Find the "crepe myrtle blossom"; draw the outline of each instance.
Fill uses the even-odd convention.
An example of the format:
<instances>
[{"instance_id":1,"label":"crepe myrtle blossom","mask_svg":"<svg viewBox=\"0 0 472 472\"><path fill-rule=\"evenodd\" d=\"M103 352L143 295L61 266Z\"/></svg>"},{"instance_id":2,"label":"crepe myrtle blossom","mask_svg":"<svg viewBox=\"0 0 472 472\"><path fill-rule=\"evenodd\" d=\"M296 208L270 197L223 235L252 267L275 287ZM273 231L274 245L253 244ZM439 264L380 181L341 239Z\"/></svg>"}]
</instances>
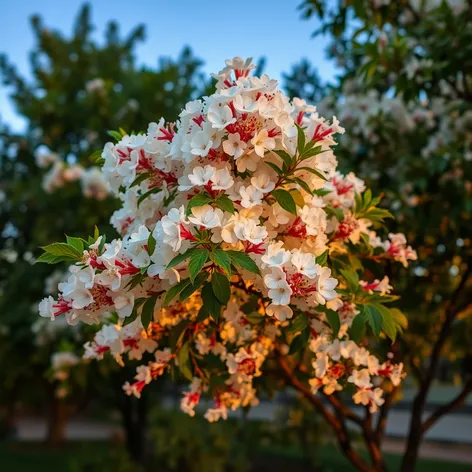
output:
<instances>
[{"instance_id":1,"label":"crepe myrtle blossom","mask_svg":"<svg viewBox=\"0 0 472 472\"><path fill-rule=\"evenodd\" d=\"M383 403L383 383L398 385L403 376L402 365L375 357L375 342L356 338L354 330L367 324L366 336L378 337L381 331L391 340L406 324L400 311L391 311L385 303L392 300L393 285L382 269L385 259L407 264L417 256L401 234L384 234L380 222L389 215L357 176L338 172L334 150L337 135L344 132L335 116L329 121L319 114L316 107L296 98L291 102L268 76L251 77L252 61L234 57L217 75L214 94L188 103L174 124L156 119L143 134L124 136L116 143L107 143L102 153L104 182L123 205L110 219L122 237L108 242L98 231L87 239L73 238L46 247L38 262L72 262L56 298L46 297L39 305L40 315L51 320L64 319L70 324L84 323L101 325L93 340L86 344L84 358L99 361L110 355L122 366L130 360L139 361L135 377L124 385L124 393L139 397L148 384L171 371L190 382L182 394L181 409L193 417L198 404L208 405L205 415L209 422L227 418L229 411L258 404L258 384L253 380L265 375L266 360L270 359L271 366L302 359L306 390L328 394L354 387L353 401L375 410ZM367 321L380 318L390 322L381 325ZM368 272L362 264L370 259Z\"/></svg>"}]
</instances>

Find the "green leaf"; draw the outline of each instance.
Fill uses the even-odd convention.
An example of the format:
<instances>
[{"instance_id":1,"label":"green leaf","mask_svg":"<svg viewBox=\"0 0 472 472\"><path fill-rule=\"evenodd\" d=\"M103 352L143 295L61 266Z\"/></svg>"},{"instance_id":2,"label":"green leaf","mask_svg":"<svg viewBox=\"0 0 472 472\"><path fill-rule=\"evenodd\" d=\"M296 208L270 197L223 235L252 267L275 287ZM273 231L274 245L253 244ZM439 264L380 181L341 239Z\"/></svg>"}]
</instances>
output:
<instances>
[{"instance_id":1,"label":"green leaf","mask_svg":"<svg viewBox=\"0 0 472 472\"><path fill-rule=\"evenodd\" d=\"M381 314L382 318L382 331L394 342L396 338L397 332L397 325L393 316L391 312L388 308L383 305L379 303L375 303L374 305Z\"/></svg>"},{"instance_id":2,"label":"green leaf","mask_svg":"<svg viewBox=\"0 0 472 472\"><path fill-rule=\"evenodd\" d=\"M102 158L103 149L98 149L92 153L89 157L89 161L95 164L99 164L106 161Z\"/></svg>"},{"instance_id":3,"label":"green leaf","mask_svg":"<svg viewBox=\"0 0 472 472\"><path fill-rule=\"evenodd\" d=\"M337 312L333 310L327 310L326 312L326 316L329 324L333 332L333 338L337 338L339 332L340 326L340 321L339 316Z\"/></svg>"},{"instance_id":4,"label":"green leaf","mask_svg":"<svg viewBox=\"0 0 472 472\"><path fill-rule=\"evenodd\" d=\"M283 150L276 150L278 151L274 151L283 161L287 168L291 166L293 162L293 158L287 152Z\"/></svg>"},{"instance_id":5,"label":"green leaf","mask_svg":"<svg viewBox=\"0 0 472 472\"><path fill-rule=\"evenodd\" d=\"M108 129L107 134L113 138L118 142L122 139L122 136L120 132L113 130L109 130Z\"/></svg>"},{"instance_id":6,"label":"green leaf","mask_svg":"<svg viewBox=\"0 0 472 472\"><path fill-rule=\"evenodd\" d=\"M191 253L188 267L189 269L189 276L192 283L193 284L196 276L199 274L208 259L209 253L208 249L200 248L196 249Z\"/></svg>"},{"instance_id":7,"label":"green leaf","mask_svg":"<svg viewBox=\"0 0 472 472\"><path fill-rule=\"evenodd\" d=\"M316 263L322 266L324 266L326 265L329 253L329 250L327 250L320 255L321 256L316 256Z\"/></svg>"},{"instance_id":8,"label":"green leaf","mask_svg":"<svg viewBox=\"0 0 472 472\"><path fill-rule=\"evenodd\" d=\"M190 345L189 341L180 348L176 356L178 364L178 367L183 376L187 379L191 381L193 379L193 375L189 355Z\"/></svg>"},{"instance_id":9,"label":"green leaf","mask_svg":"<svg viewBox=\"0 0 472 472\"><path fill-rule=\"evenodd\" d=\"M195 279L194 283L188 285L180 292L179 297L179 301L182 301L181 302L185 300L203 285L204 282L208 279L208 275L209 275L207 271L202 271L204 272L199 273Z\"/></svg>"},{"instance_id":10,"label":"green leaf","mask_svg":"<svg viewBox=\"0 0 472 472\"><path fill-rule=\"evenodd\" d=\"M186 214L187 216L191 214L191 211L193 207L199 207L209 203L212 201L211 196L206 193L201 193L194 196L188 201L186 210Z\"/></svg>"},{"instance_id":11,"label":"green leaf","mask_svg":"<svg viewBox=\"0 0 472 472\"><path fill-rule=\"evenodd\" d=\"M179 254L172 259L167 266L166 269L169 269L174 267L184 261L191 256L191 254L197 249L195 248L190 248L183 252L185 253Z\"/></svg>"},{"instance_id":12,"label":"green leaf","mask_svg":"<svg viewBox=\"0 0 472 472\"><path fill-rule=\"evenodd\" d=\"M163 307L165 307L178 295L189 285L191 284L190 279L187 278L172 286L167 292L164 298L163 305Z\"/></svg>"},{"instance_id":13,"label":"green leaf","mask_svg":"<svg viewBox=\"0 0 472 472\"><path fill-rule=\"evenodd\" d=\"M142 173L138 176L136 178L132 183L130 186L130 188L131 188L140 184L147 179L152 176L152 173L150 172L144 172L146 173Z\"/></svg>"},{"instance_id":14,"label":"green leaf","mask_svg":"<svg viewBox=\"0 0 472 472\"><path fill-rule=\"evenodd\" d=\"M400 311L400 310L396 308L391 308L390 311L395 322L397 326L397 330L402 331L407 329L408 327L408 320L404 313Z\"/></svg>"},{"instance_id":15,"label":"green leaf","mask_svg":"<svg viewBox=\"0 0 472 472\"><path fill-rule=\"evenodd\" d=\"M297 215L296 205L295 201L292 195L288 191L281 189L277 189L272 192L272 195L282 208L290 213Z\"/></svg>"},{"instance_id":16,"label":"green leaf","mask_svg":"<svg viewBox=\"0 0 472 472\"><path fill-rule=\"evenodd\" d=\"M47 253L43 253L36 259L35 263L41 263L54 264L66 261L74 261L77 259L66 256L56 256L52 254Z\"/></svg>"},{"instance_id":17,"label":"green leaf","mask_svg":"<svg viewBox=\"0 0 472 472\"><path fill-rule=\"evenodd\" d=\"M302 154L305 148L305 144L306 140L305 133L303 128L297 125L297 150L300 155Z\"/></svg>"},{"instance_id":18,"label":"green leaf","mask_svg":"<svg viewBox=\"0 0 472 472\"><path fill-rule=\"evenodd\" d=\"M349 336L354 342L358 343L364 338L365 334L365 318L363 313L361 312L354 317L352 324L348 331Z\"/></svg>"},{"instance_id":19,"label":"green leaf","mask_svg":"<svg viewBox=\"0 0 472 472\"><path fill-rule=\"evenodd\" d=\"M228 277L232 276L231 275L231 259L227 252L221 249L217 249L210 253L210 258L218 267L222 268Z\"/></svg>"},{"instance_id":20,"label":"green leaf","mask_svg":"<svg viewBox=\"0 0 472 472\"><path fill-rule=\"evenodd\" d=\"M308 317L303 314L301 314L296 317L292 319L290 324L286 330L287 333L296 333L300 332L304 330L308 327L309 323Z\"/></svg>"},{"instance_id":21,"label":"green leaf","mask_svg":"<svg viewBox=\"0 0 472 472\"><path fill-rule=\"evenodd\" d=\"M310 329L307 327L297 336L293 339L290 345L289 353L287 354L292 355L300 351L305 348L308 342L310 334Z\"/></svg>"},{"instance_id":22,"label":"green leaf","mask_svg":"<svg viewBox=\"0 0 472 472\"><path fill-rule=\"evenodd\" d=\"M363 214L363 218L365 218L371 221L380 221L386 218L394 218L392 214L387 210L379 208L372 208L367 211L367 212Z\"/></svg>"},{"instance_id":23,"label":"green leaf","mask_svg":"<svg viewBox=\"0 0 472 472\"><path fill-rule=\"evenodd\" d=\"M308 148L308 145L306 146L304 151L300 157L301 157L302 160L310 159L309 158L319 154L323 152L322 147L320 146L313 147L314 144ZM315 143L315 141L312 141L308 144Z\"/></svg>"},{"instance_id":24,"label":"green leaf","mask_svg":"<svg viewBox=\"0 0 472 472\"><path fill-rule=\"evenodd\" d=\"M151 195L154 194L158 193L162 191L162 189L157 187L153 187L153 188L149 190L140 196L137 202L137 207L139 207L142 202Z\"/></svg>"},{"instance_id":25,"label":"green leaf","mask_svg":"<svg viewBox=\"0 0 472 472\"><path fill-rule=\"evenodd\" d=\"M283 170L275 164L271 162L265 161L264 162L264 163L271 167L279 176L283 175Z\"/></svg>"},{"instance_id":26,"label":"green leaf","mask_svg":"<svg viewBox=\"0 0 472 472\"><path fill-rule=\"evenodd\" d=\"M141 313L141 319L144 329L148 329L147 328L149 324L153 319L154 317L154 310L157 299L157 295L153 295L153 296L146 300L143 305Z\"/></svg>"},{"instance_id":27,"label":"green leaf","mask_svg":"<svg viewBox=\"0 0 472 472\"><path fill-rule=\"evenodd\" d=\"M186 330L189 324L188 320L184 320L172 328L169 334L169 346L172 352L175 352L176 347L179 345L183 338Z\"/></svg>"},{"instance_id":28,"label":"green leaf","mask_svg":"<svg viewBox=\"0 0 472 472\"><path fill-rule=\"evenodd\" d=\"M308 184L303 180L297 177L296 176L293 180L305 191L309 194L312 195L313 193Z\"/></svg>"},{"instance_id":29,"label":"green leaf","mask_svg":"<svg viewBox=\"0 0 472 472\"><path fill-rule=\"evenodd\" d=\"M99 237L100 235L99 230L96 224L94 227L94 234L93 236L95 242Z\"/></svg>"},{"instance_id":30,"label":"green leaf","mask_svg":"<svg viewBox=\"0 0 472 472\"><path fill-rule=\"evenodd\" d=\"M235 209L233 201L225 194L224 194L220 196L215 200L215 204L222 210L233 214L235 211Z\"/></svg>"},{"instance_id":31,"label":"green leaf","mask_svg":"<svg viewBox=\"0 0 472 472\"><path fill-rule=\"evenodd\" d=\"M246 315L246 318L249 323L255 325L260 324L265 321L264 320L265 317L256 312L253 312Z\"/></svg>"},{"instance_id":32,"label":"green leaf","mask_svg":"<svg viewBox=\"0 0 472 472\"><path fill-rule=\"evenodd\" d=\"M321 179L325 181L329 180L320 172L312 168L308 167L298 167L295 169L296 171L303 170L309 172L315 175Z\"/></svg>"},{"instance_id":33,"label":"green leaf","mask_svg":"<svg viewBox=\"0 0 472 472\"><path fill-rule=\"evenodd\" d=\"M381 314L377 307L369 304L365 304L362 308L366 321L370 326L375 336L379 336L382 326L383 319Z\"/></svg>"},{"instance_id":34,"label":"green leaf","mask_svg":"<svg viewBox=\"0 0 472 472\"><path fill-rule=\"evenodd\" d=\"M79 251L73 246L69 244L65 243L54 243L47 246L40 247L47 253L56 256L61 256L70 258L72 260L81 260L83 253Z\"/></svg>"},{"instance_id":35,"label":"green leaf","mask_svg":"<svg viewBox=\"0 0 472 472\"><path fill-rule=\"evenodd\" d=\"M150 232L147 244L148 254L151 255L154 253L156 246L156 240L153 235L152 232Z\"/></svg>"},{"instance_id":36,"label":"green leaf","mask_svg":"<svg viewBox=\"0 0 472 472\"><path fill-rule=\"evenodd\" d=\"M74 237L66 236L67 243L76 249L82 254L83 254L84 248L84 243L82 239Z\"/></svg>"},{"instance_id":37,"label":"green leaf","mask_svg":"<svg viewBox=\"0 0 472 472\"><path fill-rule=\"evenodd\" d=\"M260 270L256 264L249 255L241 251L236 251L230 250L226 252L230 258L232 263L237 267L239 267L253 273L260 274Z\"/></svg>"},{"instance_id":38,"label":"green leaf","mask_svg":"<svg viewBox=\"0 0 472 472\"><path fill-rule=\"evenodd\" d=\"M359 281L359 277L358 273L354 270L342 269L344 270L340 270L340 272L345 279L349 289L351 292L356 293L360 290Z\"/></svg>"},{"instance_id":39,"label":"green leaf","mask_svg":"<svg viewBox=\"0 0 472 472\"><path fill-rule=\"evenodd\" d=\"M229 302L231 294L230 282L228 278L219 272L213 272L211 279L211 283L213 291L216 297L222 305L226 305Z\"/></svg>"},{"instance_id":40,"label":"green leaf","mask_svg":"<svg viewBox=\"0 0 472 472\"><path fill-rule=\"evenodd\" d=\"M212 284L207 282L203 287L201 294L204 308L215 321L218 321L221 311L222 305L216 296L213 291Z\"/></svg>"}]
</instances>

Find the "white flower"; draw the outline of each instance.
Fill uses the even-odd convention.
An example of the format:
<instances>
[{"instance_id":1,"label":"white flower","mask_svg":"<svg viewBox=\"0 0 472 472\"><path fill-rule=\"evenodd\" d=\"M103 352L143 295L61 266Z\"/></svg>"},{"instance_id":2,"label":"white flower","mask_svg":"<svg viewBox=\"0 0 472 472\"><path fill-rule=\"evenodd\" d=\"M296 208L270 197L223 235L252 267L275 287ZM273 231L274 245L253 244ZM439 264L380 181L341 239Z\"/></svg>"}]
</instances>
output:
<instances>
[{"instance_id":1,"label":"white flower","mask_svg":"<svg viewBox=\"0 0 472 472\"><path fill-rule=\"evenodd\" d=\"M252 186L263 194L271 192L275 187L275 182L271 180L270 174L261 172L257 175L251 178L251 182Z\"/></svg>"},{"instance_id":2,"label":"white flower","mask_svg":"<svg viewBox=\"0 0 472 472\"><path fill-rule=\"evenodd\" d=\"M215 172L211 179L212 185L212 190L228 190L234 185L234 181L228 168L224 167L226 168L219 169Z\"/></svg>"},{"instance_id":3,"label":"white flower","mask_svg":"<svg viewBox=\"0 0 472 472\"><path fill-rule=\"evenodd\" d=\"M334 290L338 283L338 281L331 277L331 269L317 265L316 268L318 274L316 278L316 286L317 290L314 295L315 299L319 304L324 305L327 301L335 299L337 297L337 293Z\"/></svg>"},{"instance_id":4,"label":"white flower","mask_svg":"<svg viewBox=\"0 0 472 472\"><path fill-rule=\"evenodd\" d=\"M192 173L188 175L188 180L195 186L204 186L214 177L216 169L209 165L204 166L206 167L195 167L192 172Z\"/></svg>"},{"instance_id":5,"label":"white flower","mask_svg":"<svg viewBox=\"0 0 472 472\"><path fill-rule=\"evenodd\" d=\"M219 129L223 129L230 124L234 123L237 119L233 115L230 107L225 104L215 102L209 106L207 117L208 117L208 121L212 124L213 128Z\"/></svg>"},{"instance_id":6,"label":"white flower","mask_svg":"<svg viewBox=\"0 0 472 472\"><path fill-rule=\"evenodd\" d=\"M292 253L291 260L292 264L297 268L297 271L309 278L312 279L317 275L319 266L315 261L315 257L311 254L302 252L298 250L294 250Z\"/></svg>"},{"instance_id":7,"label":"white flower","mask_svg":"<svg viewBox=\"0 0 472 472\"><path fill-rule=\"evenodd\" d=\"M241 198L241 205L245 208L250 208L254 206L262 204L263 193L261 192L251 185L247 187L241 187L239 191Z\"/></svg>"},{"instance_id":8,"label":"white flower","mask_svg":"<svg viewBox=\"0 0 472 472\"><path fill-rule=\"evenodd\" d=\"M370 374L368 369L362 369L360 370L353 370L351 376L349 376L347 380L355 385L360 388L368 388L372 387L372 384L370 380Z\"/></svg>"},{"instance_id":9,"label":"white flower","mask_svg":"<svg viewBox=\"0 0 472 472\"><path fill-rule=\"evenodd\" d=\"M195 225L210 229L222 226L223 216L222 210L218 208L216 209L207 204L202 206L192 208L192 215L194 216L189 216L189 221Z\"/></svg>"},{"instance_id":10,"label":"white flower","mask_svg":"<svg viewBox=\"0 0 472 472\"><path fill-rule=\"evenodd\" d=\"M243 155L247 145L245 142L241 141L240 136L237 132L233 134L228 134L228 139L223 142L223 149L226 154L233 156L235 160L239 158Z\"/></svg>"},{"instance_id":11,"label":"white flower","mask_svg":"<svg viewBox=\"0 0 472 472\"><path fill-rule=\"evenodd\" d=\"M268 316L272 316L276 318L277 320L282 321L292 318L293 314L293 310L288 306L280 305L276 305L272 303L266 309L266 313Z\"/></svg>"},{"instance_id":12,"label":"white flower","mask_svg":"<svg viewBox=\"0 0 472 472\"><path fill-rule=\"evenodd\" d=\"M289 261L291 257L291 253L283 248L283 241L278 242L269 244L267 248L266 252L262 257L262 262L266 264L270 267L280 267L284 265Z\"/></svg>"},{"instance_id":13,"label":"white flower","mask_svg":"<svg viewBox=\"0 0 472 472\"><path fill-rule=\"evenodd\" d=\"M251 143L253 144L255 153L262 158L264 155L265 151L269 151L275 149L275 141L273 138L269 137L267 129L262 129L252 138Z\"/></svg>"}]
</instances>

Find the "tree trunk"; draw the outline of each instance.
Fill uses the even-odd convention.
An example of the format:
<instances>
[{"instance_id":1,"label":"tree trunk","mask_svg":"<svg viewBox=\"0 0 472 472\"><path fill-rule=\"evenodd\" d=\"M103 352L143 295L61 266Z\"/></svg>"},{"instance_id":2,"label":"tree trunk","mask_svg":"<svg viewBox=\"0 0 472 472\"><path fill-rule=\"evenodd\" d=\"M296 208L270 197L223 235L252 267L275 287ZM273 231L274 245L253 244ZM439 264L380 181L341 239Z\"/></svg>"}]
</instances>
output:
<instances>
[{"instance_id":1,"label":"tree trunk","mask_svg":"<svg viewBox=\"0 0 472 472\"><path fill-rule=\"evenodd\" d=\"M147 400L145 394L139 399L130 396L126 396L122 404L121 411L125 433L127 450L133 462L140 465L144 465L146 454L147 428Z\"/></svg>"},{"instance_id":2,"label":"tree trunk","mask_svg":"<svg viewBox=\"0 0 472 472\"><path fill-rule=\"evenodd\" d=\"M47 430L47 435L46 442L51 447L58 447L64 443L66 436L66 431L68 416L68 407L66 403L54 397L51 403L48 419Z\"/></svg>"}]
</instances>

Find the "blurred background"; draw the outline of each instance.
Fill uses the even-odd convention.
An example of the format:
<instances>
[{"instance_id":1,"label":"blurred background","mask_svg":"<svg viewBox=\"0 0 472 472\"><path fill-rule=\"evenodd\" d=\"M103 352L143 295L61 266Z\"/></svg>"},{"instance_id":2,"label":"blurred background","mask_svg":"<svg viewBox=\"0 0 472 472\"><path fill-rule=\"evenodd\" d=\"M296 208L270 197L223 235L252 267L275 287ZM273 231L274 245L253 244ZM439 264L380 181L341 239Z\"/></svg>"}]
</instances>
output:
<instances>
[{"instance_id":1,"label":"blurred background","mask_svg":"<svg viewBox=\"0 0 472 472\"><path fill-rule=\"evenodd\" d=\"M133 376L134 366L119 367L113 359L99 364L81 360L83 342L94 335L94 327L52 323L37 316L37 302L46 295L55 294L66 267L33 264L41 246L63 238L64 234L86 236L96 224L113 238L109 217L116 206L95 162L112 129L141 130L162 116L173 121L186 102L212 90L211 72L219 71L228 57L253 55L258 71L277 79L288 94L310 100L324 116L336 115L346 129L336 151L341 170L357 172L396 216L391 232L403 231L420 257L409 269L391 267L389 275L402 298L397 306L409 316L409 328L392 348L409 372L401 390L390 391L384 450L390 470L399 470L405 444L415 443L420 459L415 470L472 471L472 284L471 280L472 146L472 3L468 0L293 0L241 0L236 3L146 0L122 1L6 0L0 18L0 300L0 470L5 472L46 471L92 472L167 471L215 472L264 471L354 471L337 450L331 433L316 412L289 390L272 398L270 386L259 408L214 425L179 413L179 389L166 379L154 382L140 401L123 395L121 385ZM428 419L419 434L410 423L410 415Z\"/></svg>"}]
</instances>

